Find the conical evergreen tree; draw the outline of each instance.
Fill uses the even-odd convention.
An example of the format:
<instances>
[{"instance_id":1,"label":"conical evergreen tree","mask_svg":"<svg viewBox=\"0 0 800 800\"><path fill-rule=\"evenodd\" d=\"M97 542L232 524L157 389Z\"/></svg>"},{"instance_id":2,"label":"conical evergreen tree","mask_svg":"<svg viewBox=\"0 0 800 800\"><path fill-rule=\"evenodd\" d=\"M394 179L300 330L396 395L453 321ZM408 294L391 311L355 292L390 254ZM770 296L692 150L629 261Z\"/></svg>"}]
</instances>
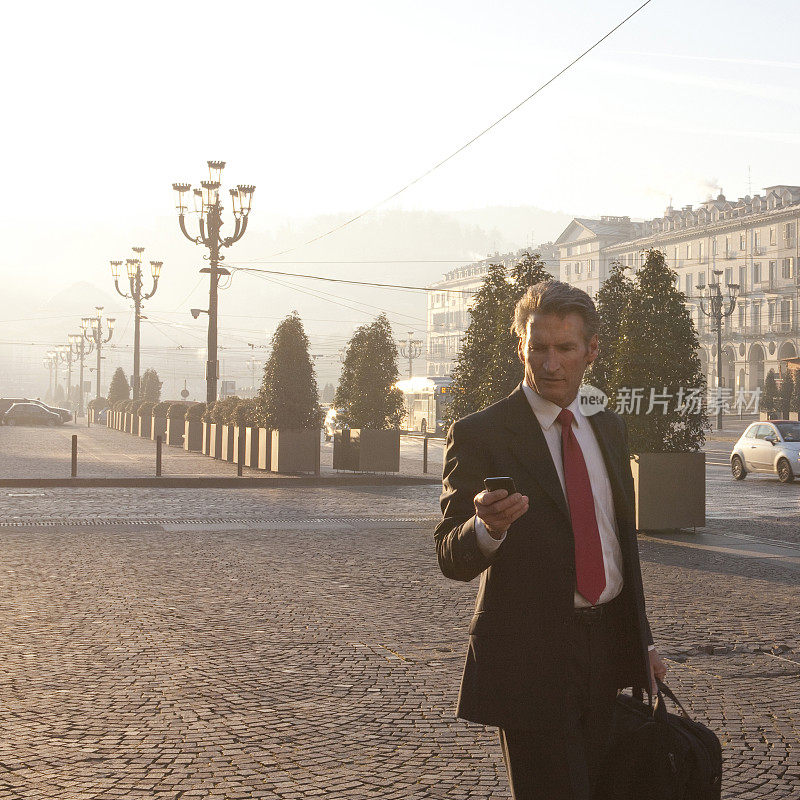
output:
<instances>
[{"instance_id":1,"label":"conical evergreen tree","mask_svg":"<svg viewBox=\"0 0 800 800\"><path fill-rule=\"evenodd\" d=\"M699 345L697 333L689 311L684 304L685 296L676 288L674 271L669 268L661 251L652 249L647 252L646 262L636 275L635 286L621 324L612 383L615 389L618 409L623 395L623 388L633 392L641 391L642 400L639 406L633 401L624 410L628 429L631 452L690 452L698 450L703 444L707 417L704 405L699 408L689 402L693 392L701 399L705 391L705 380L698 355ZM656 401L666 398L666 405L657 404L651 408L651 397ZM684 412L678 408L679 400L689 408Z\"/></svg>"},{"instance_id":2,"label":"conical evergreen tree","mask_svg":"<svg viewBox=\"0 0 800 800\"><path fill-rule=\"evenodd\" d=\"M140 401L145 402L156 403L160 401L162 384L155 369L149 368L143 374L141 378L140 389Z\"/></svg>"},{"instance_id":3,"label":"conical evergreen tree","mask_svg":"<svg viewBox=\"0 0 800 800\"><path fill-rule=\"evenodd\" d=\"M309 353L309 341L298 313L294 311L278 325L271 341L272 350L266 363L261 387L257 397L257 418L259 426L274 429L312 429L320 426L320 412L313 362Z\"/></svg>"},{"instance_id":4,"label":"conical evergreen tree","mask_svg":"<svg viewBox=\"0 0 800 800\"><path fill-rule=\"evenodd\" d=\"M346 428L389 429L398 427L404 413L404 403L402 393L395 385L399 376L397 361L398 350L389 321L385 314L381 314L370 324L359 326L348 343L341 376L334 399L334 405L342 411L336 417Z\"/></svg>"},{"instance_id":5,"label":"conical evergreen tree","mask_svg":"<svg viewBox=\"0 0 800 800\"><path fill-rule=\"evenodd\" d=\"M593 363L586 375L587 382L600 389L609 397L613 407L614 393L613 378L618 368L618 343L623 320L627 314L634 288L634 282L625 274L626 268L619 260L611 263L608 276L595 297L596 305L600 320L598 335L600 347L600 354Z\"/></svg>"},{"instance_id":6,"label":"conical evergreen tree","mask_svg":"<svg viewBox=\"0 0 800 800\"><path fill-rule=\"evenodd\" d=\"M778 400L779 396L775 371L770 368L765 378L759 404L759 409L768 412L773 413L778 411Z\"/></svg>"},{"instance_id":7,"label":"conical evergreen tree","mask_svg":"<svg viewBox=\"0 0 800 800\"><path fill-rule=\"evenodd\" d=\"M792 410L792 402L795 392L795 380L794 382L792 371L786 368L784 372L779 391L779 412L784 419L788 419L790 410Z\"/></svg>"},{"instance_id":8,"label":"conical evergreen tree","mask_svg":"<svg viewBox=\"0 0 800 800\"><path fill-rule=\"evenodd\" d=\"M111 405L122 401L129 400L131 390L123 368L118 366L112 377L108 393L108 400Z\"/></svg>"},{"instance_id":9,"label":"conical evergreen tree","mask_svg":"<svg viewBox=\"0 0 800 800\"><path fill-rule=\"evenodd\" d=\"M517 337L511 330L515 305L529 287L545 280L551 280L553 276L545 270L544 263L538 256L526 253L520 261L511 268L509 277L503 265L490 265L483 283L476 294L470 310L471 321L462 340L462 346L453 371L451 388L452 398L447 410L447 418L452 421L484 408L508 395L521 380L523 369L517 355Z\"/></svg>"}]
</instances>

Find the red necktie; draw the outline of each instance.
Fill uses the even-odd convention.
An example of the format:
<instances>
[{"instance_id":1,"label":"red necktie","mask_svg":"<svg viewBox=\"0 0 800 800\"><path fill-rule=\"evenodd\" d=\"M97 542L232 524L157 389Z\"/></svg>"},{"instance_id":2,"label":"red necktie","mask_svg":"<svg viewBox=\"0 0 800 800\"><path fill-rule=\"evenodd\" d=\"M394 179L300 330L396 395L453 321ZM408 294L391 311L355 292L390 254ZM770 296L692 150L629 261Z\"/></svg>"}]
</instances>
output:
<instances>
[{"instance_id":1,"label":"red necktie","mask_svg":"<svg viewBox=\"0 0 800 800\"><path fill-rule=\"evenodd\" d=\"M563 467L567 498L571 517L574 538L577 591L594 606L606 586L601 542L594 507L594 501L589 476L581 449L572 429L573 413L564 407L556 418L561 423Z\"/></svg>"}]
</instances>

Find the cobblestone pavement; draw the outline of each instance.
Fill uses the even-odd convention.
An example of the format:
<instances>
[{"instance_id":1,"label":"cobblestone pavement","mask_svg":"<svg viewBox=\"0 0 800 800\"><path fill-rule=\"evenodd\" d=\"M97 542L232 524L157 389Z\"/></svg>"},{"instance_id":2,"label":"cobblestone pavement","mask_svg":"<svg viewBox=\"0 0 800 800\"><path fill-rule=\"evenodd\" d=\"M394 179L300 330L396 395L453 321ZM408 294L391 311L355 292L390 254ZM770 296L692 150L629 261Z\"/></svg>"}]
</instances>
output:
<instances>
[{"instance_id":1,"label":"cobblestone pavement","mask_svg":"<svg viewBox=\"0 0 800 800\"><path fill-rule=\"evenodd\" d=\"M53 428L36 426L24 427L9 427L0 425L0 478L69 478L71 465L71 436L78 435L78 476L83 477L126 477L155 475L156 442L100 426L69 425ZM162 475L169 476L201 475L210 476L236 476L236 465L196 453L186 452L181 448L164 445L162 449ZM402 436L400 472L405 475L423 475L423 443L420 437ZM431 438L428 445L428 471L432 477L441 476L445 440ZM333 442L321 442L321 471L333 475ZM244 474L252 476L265 476L264 471L245 469Z\"/></svg>"},{"instance_id":2,"label":"cobblestone pavement","mask_svg":"<svg viewBox=\"0 0 800 800\"><path fill-rule=\"evenodd\" d=\"M361 489L337 490L337 515L313 496L265 501L249 490L235 494L237 519L284 515L270 526L173 523L164 525L5 527L0 544L0 623L3 631L0 694L0 798L312 798L426 800L430 798L508 798L495 731L455 720L453 713L476 585L446 581L436 567L430 524L399 519L419 512L426 486L368 494ZM800 622L797 609L798 564L642 541L642 558L654 634L671 667L669 682L692 713L718 731L725 751L725 798L797 798L800 785ZM388 521L366 524L364 512ZM204 516L211 520L218 512L212 502Z\"/></svg>"}]
</instances>

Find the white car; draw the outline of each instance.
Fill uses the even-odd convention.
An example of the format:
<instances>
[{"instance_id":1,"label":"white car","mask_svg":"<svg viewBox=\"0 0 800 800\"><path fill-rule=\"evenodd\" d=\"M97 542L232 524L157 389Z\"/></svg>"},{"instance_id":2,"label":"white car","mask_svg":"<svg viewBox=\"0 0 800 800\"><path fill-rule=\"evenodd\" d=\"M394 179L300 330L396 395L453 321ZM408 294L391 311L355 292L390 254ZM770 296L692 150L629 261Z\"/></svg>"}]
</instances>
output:
<instances>
[{"instance_id":1,"label":"white car","mask_svg":"<svg viewBox=\"0 0 800 800\"><path fill-rule=\"evenodd\" d=\"M732 476L737 480L743 480L749 472L763 472L776 474L782 483L791 483L800 472L800 422L795 421L776 420L767 422L758 422L750 425L734 446L730 458Z\"/></svg>"}]
</instances>

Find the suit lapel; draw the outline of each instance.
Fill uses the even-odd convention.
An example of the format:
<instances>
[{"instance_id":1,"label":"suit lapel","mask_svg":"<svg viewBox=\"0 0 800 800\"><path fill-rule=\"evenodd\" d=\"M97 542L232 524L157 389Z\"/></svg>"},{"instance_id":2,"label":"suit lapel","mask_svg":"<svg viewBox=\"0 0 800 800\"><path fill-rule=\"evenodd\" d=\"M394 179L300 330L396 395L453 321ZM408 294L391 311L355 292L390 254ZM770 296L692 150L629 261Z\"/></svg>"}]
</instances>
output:
<instances>
[{"instance_id":1,"label":"suit lapel","mask_svg":"<svg viewBox=\"0 0 800 800\"><path fill-rule=\"evenodd\" d=\"M563 512L568 521L570 518L567 503L546 441L540 425L520 385L508 396L508 411L506 422L509 449L526 473L538 482Z\"/></svg>"},{"instance_id":2,"label":"suit lapel","mask_svg":"<svg viewBox=\"0 0 800 800\"><path fill-rule=\"evenodd\" d=\"M629 511L630 503L626 495L620 470L619 450L623 446L617 431L610 428L611 416L604 411L587 417L595 433L604 461L611 486L615 509L615 514L618 519L625 520L630 516Z\"/></svg>"}]
</instances>

